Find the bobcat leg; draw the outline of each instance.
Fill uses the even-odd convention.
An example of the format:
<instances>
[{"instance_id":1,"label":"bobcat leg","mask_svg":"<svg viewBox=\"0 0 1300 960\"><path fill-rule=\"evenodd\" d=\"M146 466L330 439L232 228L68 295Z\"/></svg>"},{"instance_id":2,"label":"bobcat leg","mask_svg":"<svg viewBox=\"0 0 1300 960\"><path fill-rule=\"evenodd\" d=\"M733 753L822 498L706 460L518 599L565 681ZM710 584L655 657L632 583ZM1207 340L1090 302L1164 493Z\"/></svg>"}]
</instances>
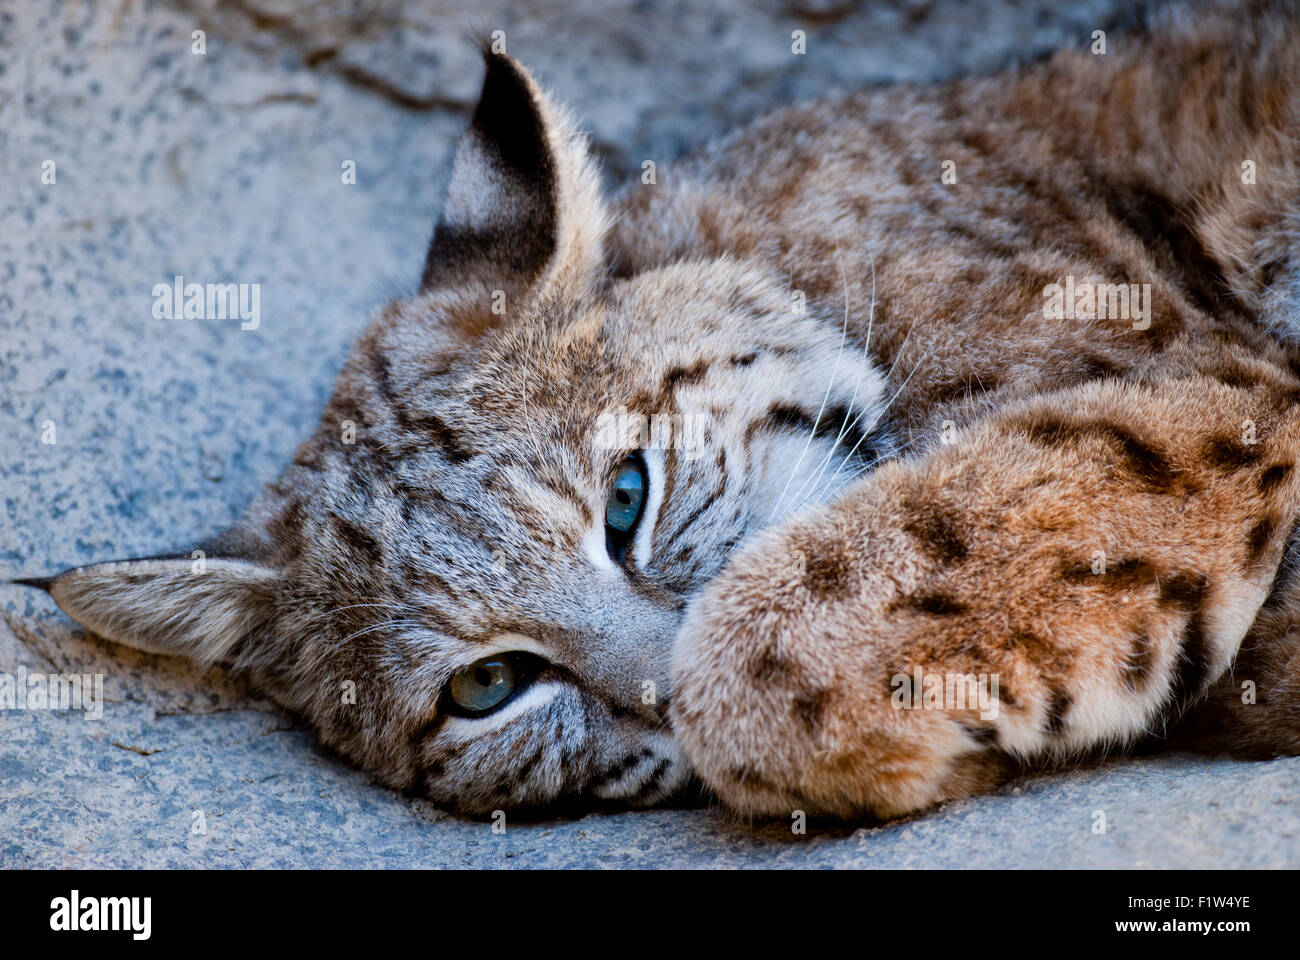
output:
<instances>
[{"instance_id":1,"label":"bobcat leg","mask_svg":"<svg viewBox=\"0 0 1300 960\"><path fill-rule=\"evenodd\" d=\"M922 457L889 464L852 486L842 498L770 530L740 552L690 609L674 652L673 720L681 745L701 776L729 807L755 814L899 815L991 786L1013 764L1041 762L1160 730L1224 673L1269 591L1300 496L1294 463L1300 420L1271 388L1238 389L1198 375L1154 384L1096 382L1010 407ZM990 707L956 701L954 678L973 675L993 697Z\"/></svg>"}]
</instances>

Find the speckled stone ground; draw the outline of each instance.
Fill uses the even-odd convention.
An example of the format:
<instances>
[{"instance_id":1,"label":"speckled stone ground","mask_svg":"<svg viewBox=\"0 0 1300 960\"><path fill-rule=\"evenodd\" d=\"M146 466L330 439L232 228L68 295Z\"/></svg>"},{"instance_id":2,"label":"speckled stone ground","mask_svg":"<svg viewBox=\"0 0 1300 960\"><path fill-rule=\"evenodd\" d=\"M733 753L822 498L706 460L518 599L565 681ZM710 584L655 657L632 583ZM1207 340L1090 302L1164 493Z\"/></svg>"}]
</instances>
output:
<instances>
[{"instance_id":1,"label":"speckled stone ground","mask_svg":"<svg viewBox=\"0 0 1300 960\"><path fill-rule=\"evenodd\" d=\"M836 0L576 3L480 4L263 0L83 4L0 1L0 578L36 574L94 560L155 553L195 541L229 523L262 483L274 477L324 401L346 346L374 307L416 281L453 142L478 91L471 30L505 28L511 48L586 119L612 186L649 158L668 157L778 103L838 87L996 67L1087 36L1120 2L1093 0L1050 13L1051 4L895 2L860 10ZM509 826L504 835L387 791L317 747L309 733L214 670L203 676L179 662L116 649L74 628L41 593L0 584L0 669L104 675L103 718L61 711L0 711L0 867L47 866L1163 866L1300 866L1300 759L1253 765L1174 756L1125 761L1034 780L903 823L863 828L811 824L806 835L733 823L715 810L668 810ZM237 322L155 320L151 288L177 274L202 282L260 282L262 327L242 332ZM790 56L791 30L807 30L808 55ZM340 183L342 161L356 161L357 184ZM205 30L206 54L191 53L193 30Z\"/></svg>"}]
</instances>

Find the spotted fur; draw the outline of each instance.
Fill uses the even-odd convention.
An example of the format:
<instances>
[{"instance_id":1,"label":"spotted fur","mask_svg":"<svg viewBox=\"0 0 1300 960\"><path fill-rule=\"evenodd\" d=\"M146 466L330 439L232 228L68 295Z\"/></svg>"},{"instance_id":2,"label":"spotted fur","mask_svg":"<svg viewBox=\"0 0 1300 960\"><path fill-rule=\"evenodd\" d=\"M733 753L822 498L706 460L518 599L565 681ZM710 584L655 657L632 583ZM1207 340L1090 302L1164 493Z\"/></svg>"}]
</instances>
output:
<instances>
[{"instance_id":1,"label":"spotted fur","mask_svg":"<svg viewBox=\"0 0 1300 960\"><path fill-rule=\"evenodd\" d=\"M593 798L645 805L679 794L697 778L733 810L759 814L899 815L992 786L1018 770L1172 731L1186 743L1262 755L1300 750L1295 587L1284 549L1300 508L1297 253L1300 22L1279 2L1168 13L1112 42L1105 57L1072 50L1014 74L847 95L780 111L607 200L575 123L513 59L488 53L483 95L460 149L418 293L385 308L354 348L316 432L235 528L208 544L203 573L189 554L68 570L44 585L75 620L120 642L227 663L314 724L325 742L391 784L472 813ZM644 451L651 489L646 514L622 565L608 556L602 524L610 481L629 448L597 443L600 418L623 411L698 417L701 445ZM487 653L528 652L542 665L531 683L497 712L475 719L438 709L450 676ZM1150 323L1045 319L1043 290L1066 277L1152 285ZM999 676L999 712L894 709L889 678L913 669ZM1262 690L1259 710L1237 704L1232 663L1247 636L1235 673L1249 672Z\"/></svg>"}]
</instances>

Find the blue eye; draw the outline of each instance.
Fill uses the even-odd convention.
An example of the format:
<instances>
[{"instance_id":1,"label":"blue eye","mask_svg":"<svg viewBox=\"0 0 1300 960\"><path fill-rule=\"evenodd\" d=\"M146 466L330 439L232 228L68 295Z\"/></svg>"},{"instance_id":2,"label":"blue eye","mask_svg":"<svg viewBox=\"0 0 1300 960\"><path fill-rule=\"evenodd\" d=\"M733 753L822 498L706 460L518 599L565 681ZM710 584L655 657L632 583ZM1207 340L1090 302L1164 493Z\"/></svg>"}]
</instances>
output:
<instances>
[{"instance_id":1,"label":"blue eye","mask_svg":"<svg viewBox=\"0 0 1300 960\"><path fill-rule=\"evenodd\" d=\"M635 526L643 508L646 490L644 470L637 459L629 458L621 466L612 483L605 509L605 519L607 526L617 533L629 534Z\"/></svg>"}]
</instances>

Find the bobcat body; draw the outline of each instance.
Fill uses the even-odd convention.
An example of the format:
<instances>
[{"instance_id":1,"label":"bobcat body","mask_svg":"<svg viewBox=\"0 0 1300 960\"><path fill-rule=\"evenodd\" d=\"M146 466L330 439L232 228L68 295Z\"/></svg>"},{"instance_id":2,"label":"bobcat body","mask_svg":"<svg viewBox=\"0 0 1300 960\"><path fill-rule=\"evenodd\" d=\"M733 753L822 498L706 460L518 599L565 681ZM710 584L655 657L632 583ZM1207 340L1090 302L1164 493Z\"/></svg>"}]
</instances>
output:
<instances>
[{"instance_id":1,"label":"bobcat body","mask_svg":"<svg viewBox=\"0 0 1300 960\"><path fill-rule=\"evenodd\" d=\"M607 200L576 125L515 60L488 52L482 99L459 150L418 293L385 308L352 351L316 433L238 525L206 545L201 571L184 555L89 565L41 582L70 616L103 636L146 649L227 664L315 726L324 742L389 783L470 813L593 798L644 806L676 795L698 780L731 809L751 814L901 815L994 786L1018 771L1155 737L1258 757L1300 752L1300 581L1292 581L1286 546L1300 510L1300 364L1291 346L1300 332L1300 19L1266 4L1163 15L1101 56L1069 51L1013 74L842 96L782 110ZM922 677L996 678L995 704L954 703L914 688Z\"/></svg>"}]
</instances>

